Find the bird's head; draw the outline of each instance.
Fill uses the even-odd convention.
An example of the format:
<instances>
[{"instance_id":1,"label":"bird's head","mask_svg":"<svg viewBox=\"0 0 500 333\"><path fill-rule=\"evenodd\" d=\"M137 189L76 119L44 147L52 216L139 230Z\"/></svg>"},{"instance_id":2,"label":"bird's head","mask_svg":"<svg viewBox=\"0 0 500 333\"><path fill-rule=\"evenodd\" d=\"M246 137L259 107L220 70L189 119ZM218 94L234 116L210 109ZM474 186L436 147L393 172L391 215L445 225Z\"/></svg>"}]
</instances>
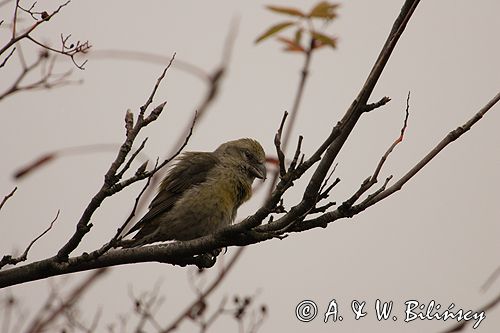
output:
<instances>
[{"instance_id":1,"label":"bird's head","mask_svg":"<svg viewBox=\"0 0 500 333\"><path fill-rule=\"evenodd\" d=\"M227 142L219 146L215 151L216 154L220 156L221 160L239 167L246 175L253 180L255 178L266 179L265 153L260 143L255 140L246 138L236 140Z\"/></svg>"}]
</instances>

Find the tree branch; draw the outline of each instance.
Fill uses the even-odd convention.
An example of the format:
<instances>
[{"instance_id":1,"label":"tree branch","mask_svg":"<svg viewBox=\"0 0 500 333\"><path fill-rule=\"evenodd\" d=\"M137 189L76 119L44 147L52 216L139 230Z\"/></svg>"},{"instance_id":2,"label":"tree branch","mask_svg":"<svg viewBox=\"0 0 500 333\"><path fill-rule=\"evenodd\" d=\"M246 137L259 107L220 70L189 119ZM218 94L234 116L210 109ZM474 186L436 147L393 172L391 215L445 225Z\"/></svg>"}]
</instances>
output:
<instances>
[{"instance_id":1,"label":"tree branch","mask_svg":"<svg viewBox=\"0 0 500 333\"><path fill-rule=\"evenodd\" d=\"M160 104L146 117L143 115L152 102L157 90L167 71L170 67L175 57L175 53L169 63L165 68L153 88L152 92L144 105L140 107L139 114L135 125L132 130L127 129L126 140L122 145L115 159L106 173L103 185L93 198L85 210L78 223L74 234L60 250L57 254L57 260L62 261L67 259L69 254L78 246L83 238L90 230L92 226L90 221L94 213L106 198L121 190L125 187L137 181L148 177L148 174L137 175L121 183L118 183L119 179L117 175L118 170L125 161L127 156L131 150L135 139L142 128L146 127L150 123L158 118L162 111L165 103ZM159 166L162 167L169 161L167 160Z\"/></svg>"},{"instance_id":2,"label":"tree branch","mask_svg":"<svg viewBox=\"0 0 500 333\"><path fill-rule=\"evenodd\" d=\"M295 225L291 231L298 232L318 227L325 227L330 223L336 220L347 217L351 217L363 211L398 191L426 165L446 147L466 132L486 114L500 99L500 92L495 96L470 119L463 125L452 131L442 140L420 161L394 184L386 189L388 179L380 191L378 191L359 204L351 207L348 205L343 205L334 211L326 213L316 218L303 221L300 225ZM268 231L269 229L268 225L257 228L257 230ZM365 182L369 182L368 178Z\"/></svg>"}]
</instances>

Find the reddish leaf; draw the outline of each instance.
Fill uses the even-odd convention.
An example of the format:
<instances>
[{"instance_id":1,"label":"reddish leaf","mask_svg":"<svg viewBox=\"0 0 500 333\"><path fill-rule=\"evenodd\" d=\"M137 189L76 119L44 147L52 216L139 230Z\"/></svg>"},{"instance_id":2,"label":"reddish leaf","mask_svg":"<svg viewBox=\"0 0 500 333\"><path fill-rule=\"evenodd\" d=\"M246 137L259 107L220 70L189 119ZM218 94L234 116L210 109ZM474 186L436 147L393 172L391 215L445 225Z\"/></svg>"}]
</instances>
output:
<instances>
[{"instance_id":1,"label":"reddish leaf","mask_svg":"<svg viewBox=\"0 0 500 333\"><path fill-rule=\"evenodd\" d=\"M277 37L278 40L285 44L285 51L296 52L305 52L305 49L299 44L298 44L293 40L287 38L281 37Z\"/></svg>"},{"instance_id":2,"label":"reddish leaf","mask_svg":"<svg viewBox=\"0 0 500 333\"><path fill-rule=\"evenodd\" d=\"M288 20L287 22L283 22L272 26L262 34L255 40L255 43L258 43L266 39L288 27L296 23Z\"/></svg>"},{"instance_id":3,"label":"reddish leaf","mask_svg":"<svg viewBox=\"0 0 500 333\"><path fill-rule=\"evenodd\" d=\"M294 8L277 6L267 6L266 8L274 12L276 12L282 14L290 15L300 17L305 17L306 15L299 10Z\"/></svg>"}]
</instances>

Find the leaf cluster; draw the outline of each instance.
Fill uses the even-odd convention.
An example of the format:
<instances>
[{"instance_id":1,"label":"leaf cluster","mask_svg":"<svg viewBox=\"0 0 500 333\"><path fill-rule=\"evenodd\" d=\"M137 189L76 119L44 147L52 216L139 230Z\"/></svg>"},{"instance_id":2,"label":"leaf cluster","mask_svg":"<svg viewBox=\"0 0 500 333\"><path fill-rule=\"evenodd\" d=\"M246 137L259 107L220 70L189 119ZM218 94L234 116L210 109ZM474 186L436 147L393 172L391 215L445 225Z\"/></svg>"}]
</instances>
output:
<instances>
[{"instance_id":1,"label":"leaf cluster","mask_svg":"<svg viewBox=\"0 0 500 333\"><path fill-rule=\"evenodd\" d=\"M293 17L291 19L274 24L261 34L254 42L259 43L271 37L275 37L284 47L284 51L291 52L297 52L306 53L325 46L329 46L336 49L337 42L337 38L320 31L314 26L315 22L320 21L324 23L324 26L337 18L337 11L339 4L330 3L329 1L321 1L311 8L307 13L295 8L279 6L266 6L267 9L275 13ZM292 28L296 29L292 37L277 36L278 33L283 32ZM309 41L304 42L304 35L309 35Z\"/></svg>"}]
</instances>

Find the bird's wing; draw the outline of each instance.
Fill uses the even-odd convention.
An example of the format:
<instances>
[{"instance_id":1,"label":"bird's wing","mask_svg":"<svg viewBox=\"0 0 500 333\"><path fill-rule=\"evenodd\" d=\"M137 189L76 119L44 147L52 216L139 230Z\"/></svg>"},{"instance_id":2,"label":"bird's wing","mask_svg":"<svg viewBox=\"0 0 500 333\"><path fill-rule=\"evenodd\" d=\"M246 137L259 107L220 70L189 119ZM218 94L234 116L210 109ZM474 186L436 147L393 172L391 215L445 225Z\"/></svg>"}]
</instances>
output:
<instances>
[{"instance_id":1,"label":"bird's wing","mask_svg":"<svg viewBox=\"0 0 500 333\"><path fill-rule=\"evenodd\" d=\"M142 229L136 237L140 238L145 235L152 233L156 228L158 223L151 223L152 220L159 215L169 211L182 196L186 190L205 181L210 170L217 164L219 160L213 153L207 152L186 152L178 158L177 162L162 182L159 188L158 193L149 206L149 210L142 219L131 228L127 233L127 235L137 230Z\"/></svg>"}]
</instances>

